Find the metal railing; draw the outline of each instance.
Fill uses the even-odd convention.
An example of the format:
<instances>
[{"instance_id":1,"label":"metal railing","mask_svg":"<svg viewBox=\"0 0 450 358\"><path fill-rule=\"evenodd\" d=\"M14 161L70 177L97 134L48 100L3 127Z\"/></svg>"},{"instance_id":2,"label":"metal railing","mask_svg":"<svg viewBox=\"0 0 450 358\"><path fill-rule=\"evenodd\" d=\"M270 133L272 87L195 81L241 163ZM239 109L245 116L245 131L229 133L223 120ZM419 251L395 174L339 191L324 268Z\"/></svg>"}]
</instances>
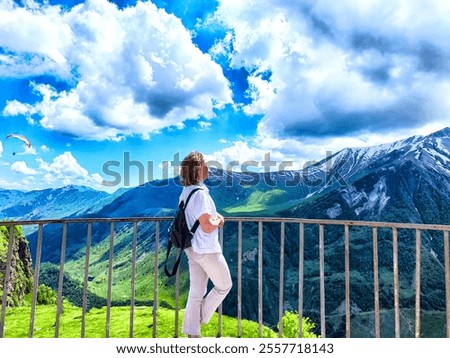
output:
<instances>
[{"instance_id":1,"label":"metal railing","mask_svg":"<svg viewBox=\"0 0 450 358\"><path fill-rule=\"evenodd\" d=\"M238 336L242 337L243 257L243 223L251 223L257 227L257 272L258 300L257 317L259 329L259 337L263 336L264 319L263 310L263 293L265 284L263 277L264 226L273 223L280 225L279 246L278 319L278 335L283 336L283 323L282 318L284 313L286 225L298 227L298 237L288 239L298 245L298 337L302 337L302 324L304 313L304 272L305 228L311 226L318 227L320 306L320 337L326 337L325 260L325 228L330 226L343 228L344 249L345 305L345 337L351 338L350 255L350 227L363 227L371 229L372 246L374 337L381 337L379 282L379 261L378 234L380 229L391 230L392 246L393 304L395 327L395 337L400 337L400 328L398 231L404 229L415 232L415 337L421 337L421 271L422 232L442 232L445 281L445 313L446 337L450 338L450 294L449 225L430 225L384 222L345 221L331 220L316 220L289 218L247 217L228 217L226 221L225 229L232 222L237 223L237 270L231 275L236 277L237 291L237 308ZM39 279L44 236L43 231L44 226L53 225L62 225L61 248L57 294L55 329L54 336L59 338L62 312L64 270L67 242L67 226L78 223L87 224L82 302L81 328L80 337L86 337L86 316L88 308L89 271L93 224L100 223L109 224L109 251L107 275L106 312L105 337L110 337L112 297L112 286L116 224L121 223L132 225L130 311L130 325L129 336L133 338L134 324L137 239L138 235L138 224L146 222L155 223L154 258L153 315L152 336L157 337L157 314L159 303L158 291L160 264L158 253L165 249L163 245L167 238L160 234L160 223L171 221L172 217L133 217L131 218L84 218L53 220L7 221L1 222L1 226L6 226L9 231L9 238L4 276L0 326L0 338L4 337L8 290L7 285L11 277L11 266L15 237L13 228L17 225L24 227L37 226L37 234L31 308L29 327L29 337L33 337ZM180 278L178 273L175 280L175 312L174 337L179 337ZM218 337L222 335L222 307L219 307ZM219 230L220 241L223 247L224 227Z\"/></svg>"}]
</instances>

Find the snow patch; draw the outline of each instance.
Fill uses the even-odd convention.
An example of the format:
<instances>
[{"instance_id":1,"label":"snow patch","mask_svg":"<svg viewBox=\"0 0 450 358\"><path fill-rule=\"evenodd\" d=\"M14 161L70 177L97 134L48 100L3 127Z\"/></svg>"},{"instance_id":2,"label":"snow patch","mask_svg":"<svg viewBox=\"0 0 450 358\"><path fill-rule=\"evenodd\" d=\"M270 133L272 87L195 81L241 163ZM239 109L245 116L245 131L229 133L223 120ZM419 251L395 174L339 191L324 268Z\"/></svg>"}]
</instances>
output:
<instances>
[{"instance_id":1,"label":"snow patch","mask_svg":"<svg viewBox=\"0 0 450 358\"><path fill-rule=\"evenodd\" d=\"M243 253L243 262L249 261L254 262L255 262L256 257L258 252L257 248L252 249L254 250L250 250Z\"/></svg>"},{"instance_id":2,"label":"snow patch","mask_svg":"<svg viewBox=\"0 0 450 358\"><path fill-rule=\"evenodd\" d=\"M342 210L340 204L336 203L335 204L332 208L327 209L326 213L330 219L334 219L342 214Z\"/></svg>"},{"instance_id":3,"label":"snow patch","mask_svg":"<svg viewBox=\"0 0 450 358\"><path fill-rule=\"evenodd\" d=\"M386 205L390 197L386 195L387 191L386 181L385 177L381 177L379 181L374 185L374 189L370 193L366 193L364 190L358 191L355 187L351 186L341 191L342 198L345 200L349 207L353 208L355 213L359 216L363 212L368 211L375 212L379 215Z\"/></svg>"},{"instance_id":4,"label":"snow patch","mask_svg":"<svg viewBox=\"0 0 450 358\"><path fill-rule=\"evenodd\" d=\"M354 186L350 185L349 186L341 190L341 195L348 205L348 206L352 208L360 203L365 199L366 195L364 192L358 192L358 191Z\"/></svg>"}]
</instances>

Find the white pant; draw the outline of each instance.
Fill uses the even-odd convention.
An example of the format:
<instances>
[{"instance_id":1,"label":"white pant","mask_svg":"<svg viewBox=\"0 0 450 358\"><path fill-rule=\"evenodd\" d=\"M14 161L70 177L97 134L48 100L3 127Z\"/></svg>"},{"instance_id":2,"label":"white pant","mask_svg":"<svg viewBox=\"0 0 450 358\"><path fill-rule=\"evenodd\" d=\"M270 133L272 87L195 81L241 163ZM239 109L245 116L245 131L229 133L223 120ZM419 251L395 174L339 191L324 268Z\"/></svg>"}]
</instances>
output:
<instances>
[{"instance_id":1,"label":"white pant","mask_svg":"<svg viewBox=\"0 0 450 358\"><path fill-rule=\"evenodd\" d=\"M182 332L186 334L191 335L200 335L200 326L204 323L208 323L214 313L231 289L232 285L231 277L227 263L222 253L216 253L200 254L195 252L191 247L185 250L189 263L190 285L189 294L184 316ZM208 279L210 278L215 287L205 296L207 290Z\"/></svg>"}]
</instances>

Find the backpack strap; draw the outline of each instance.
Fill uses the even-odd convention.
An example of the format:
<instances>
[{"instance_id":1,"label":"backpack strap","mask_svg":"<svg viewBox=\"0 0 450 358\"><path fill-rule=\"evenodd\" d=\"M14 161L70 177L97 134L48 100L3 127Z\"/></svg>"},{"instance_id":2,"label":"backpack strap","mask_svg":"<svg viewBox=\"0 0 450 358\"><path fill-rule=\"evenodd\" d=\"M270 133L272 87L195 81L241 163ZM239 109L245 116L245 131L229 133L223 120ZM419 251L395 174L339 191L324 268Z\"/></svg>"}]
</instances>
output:
<instances>
[{"instance_id":1,"label":"backpack strap","mask_svg":"<svg viewBox=\"0 0 450 358\"><path fill-rule=\"evenodd\" d=\"M172 243L169 238L168 243L166 258L164 268L166 276L171 277L175 275L178 269L181 259L181 253L181 249L178 254L172 270L171 273L167 268L167 263L170 253L172 247ZM191 197L195 192L199 190L204 190L200 188L196 188L190 192L186 200L186 201L181 209L184 211L186 208L189 201ZM190 230L193 235L196 231L199 225L200 224L198 218Z\"/></svg>"},{"instance_id":2,"label":"backpack strap","mask_svg":"<svg viewBox=\"0 0 450 358\"><path fill-rule=\"evenodd\" d=\"M200 224L199 220L197 219L192 228L191 227L191 232L194 234L195 233L197 229Z\"/></svg>"},{"instance_id":3,"label":"backpack strap","mask_svg":"<svg viewBox=\"0 0 450 358\"><path fill-rule=\"evenodd\" d=\"M171 277L175 275L178 268L180 262L181 252L179 253L171 273L167 267L167 263L172 247L172 243L169 237L168 242L166 257L164 265L164 268L166 276Z\"/></svg>"},{"instance_id":4,"label":"backpack strap","mask_svg":"<svg viewBox=\"0 0 450 358\"><path fill-rule=\"evenodd\" d=\"M200 188L196 188L191 191L188 196L185 203L184 204L183 210L186 210L187 205L190 200L192 195L197 191L200 190L204 190ZM197 219L192 227L190 231L194 234L196 231L199 225L200 224L198 219Z\"/></svg>"}]
</instances>

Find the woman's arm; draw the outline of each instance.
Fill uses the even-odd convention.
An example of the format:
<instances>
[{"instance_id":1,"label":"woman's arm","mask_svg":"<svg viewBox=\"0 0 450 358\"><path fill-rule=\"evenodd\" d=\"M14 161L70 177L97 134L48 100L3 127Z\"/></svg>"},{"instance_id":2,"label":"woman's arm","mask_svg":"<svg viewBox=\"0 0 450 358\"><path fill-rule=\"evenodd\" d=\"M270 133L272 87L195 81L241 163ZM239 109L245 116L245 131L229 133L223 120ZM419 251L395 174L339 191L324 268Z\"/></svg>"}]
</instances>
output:
<instances>
[{"instance_id":1,"label":"woman's arm","mask_svg":"<svg viewBox=\"0 0 450 358\"><path fill-rule=\"evenodd\" d=\"M202 230L207 233L209 233L213 231L219 227L219 226L223 226L223 218L220 214L219 216L218 214L219 220L214 220L210 214L208 213L204 213L198 219Z\"/></svg>"}]
</instances>

